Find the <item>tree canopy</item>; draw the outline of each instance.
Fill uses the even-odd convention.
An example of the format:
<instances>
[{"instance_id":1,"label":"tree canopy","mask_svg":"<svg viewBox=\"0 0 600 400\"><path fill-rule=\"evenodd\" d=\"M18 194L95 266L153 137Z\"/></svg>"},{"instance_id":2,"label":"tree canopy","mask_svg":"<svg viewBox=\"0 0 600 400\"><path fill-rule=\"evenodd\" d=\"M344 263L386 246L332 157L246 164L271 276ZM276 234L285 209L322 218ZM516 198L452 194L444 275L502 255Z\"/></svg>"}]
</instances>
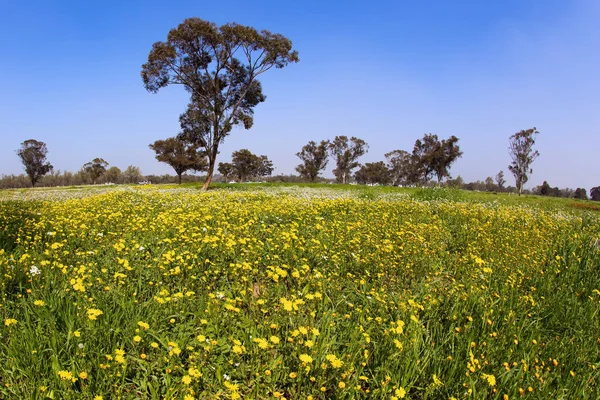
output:
<instances>
[{"instance_id":1,"label":"tree canopy","mask_svg":"<svg viewBox=\"0 0 600 400\"><path fill-rule=\"evenodd\" d=\"M392 182L392 174L383 161L371 163L366 163L359 168L355 175L356 181L361 184L377 184L386 185Z\"/></svg>"},{"instance_id":2,"label":"tree canopy","mask_svg":"<svg viewBox=\"0 0 600 400\"><path fill-rule=\"evenodd\" d=\"M106 172L106 168L110 164L102 158L96 158L89 162L83 165L83 169L89 176L93 184L96 184L97 180L101 176Z\"/></svg>"},{"instance_id":3,"label":"tree canopy","mask_svg":"<svg viewBox=\"0 0 600 400\"><path fill-rule=\"evenodd\" d=\"M515 178L518 194L521 195L523 189L523 185L528 181L529 175L533 172L531 165L535 159L539 156L539 152L532 147L535 145L535 136L540 133L538 132L535 127L527 130L522 130L512 135L509 139L509 151L512 161L508 168Z\"/></svg>"},{"instance_id":4,"label":"tree canopy","mask_svg":"<svg viewBox=\"0 0 600 400\"><path fill-rule=\"evenodd\" d=\"M329 151L336 163L336 167L333 171L337 183L347 184L347 183L353 169L359 166L358 159L368 151L368 145L364 140L354 137L349 138L346 136L336 136L333 141L329 144Z\"/></svg>"},{"instance_id":5,"label":"tree canopy","mask_svg":"<svg viewBox=\"0 0 600 400\"><path fill-rule=\"evenodd\" d=\"M261 84L256 78L273 68L283 68L291 62L299 62L298 53L292 49L292 42L282 35L263 30L258 31L252 27L231 23L220 26L198 18L189 18L168 33L166 42L155 42L146 62L142 67L141 75L145 88L154 94L167 85L182 85L191 94L187 111L181 116L182 134L193 140L204 149L208 158L208 172L204 188L208 188L212 179L219 146L236 125L249 130L253 123L254 107L265 100Z\"/></svg>"},{"instance_id":6,"label":"tree canopy","mask_svg":"<svg viewBox=\"0 0 600 400\"><path fill-rule=\"evenodd\" d=\"M271 175L274 169L273 164L265 155L258 156L254 154L247 149L241 149L232 153L232 163L219 163L218 168L219 173L228 178L235 176L240 182L244 182L248 177L262 177Z\"/></svg>"},{"instance_id":7,"label":"tree canopy","mask_svg":"<svg viewBox=\"0 0 600 400\"><path fill-rule=\"evenodd\" d=\"M181 184L182 174L190 170L197 171L201 171L205 170L207 165L205 153L202 151L198 151L200 146L196 143L188 142L176 137L172 137L164 140L158 140L148 146L156 152L156 159L169 165L173 168L177 175L179 184Z\"/></svg>"},{"instance_id":8,"label":"tree canopy","mask_svg":"<svg viewBox=\"0 0 600 400\"><path fill-rule=\"evenodd\" d=\"M20 158L33 187L41 177L52 171L53 167L47 160L47 156L48 152L46 144L43 142L32 139L30 139L21 143L21 148L17 150L17 154Z\"/></svg>"},{"instance_id":9,"label":"tree canopy","mask_svg":"<svg viewBox=\"0 0 600 400\"><path fill-rule=\"evenodd\" d=\"M321 171L325 169L328 163L328 152L330 141L323 140L318 144L314 141L310 141L309 143L302 147L301 151L295 154L303 161L296 167L296 171L304 178L314 182Z\"/></svg>"}]
</instances>

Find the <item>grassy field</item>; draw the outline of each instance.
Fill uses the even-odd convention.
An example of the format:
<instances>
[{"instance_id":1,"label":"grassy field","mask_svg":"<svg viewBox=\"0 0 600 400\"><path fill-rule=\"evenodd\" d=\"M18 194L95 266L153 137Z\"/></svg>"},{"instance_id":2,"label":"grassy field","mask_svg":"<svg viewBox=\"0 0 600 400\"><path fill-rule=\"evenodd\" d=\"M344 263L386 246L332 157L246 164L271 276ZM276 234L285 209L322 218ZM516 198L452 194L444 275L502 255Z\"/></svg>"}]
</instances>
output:
<instances>
[{"instance_id":1,"label":"grassy field","mask_svg":"<svg viewBox=\"0 0 600 400\"><path fill-rule=\"evenodd\" d=\"M271 399L401 399L598 399L600 357L600 250L593 243L600 235L600 212L594 202L433 189L407 189L328 185L245 185L221 185L206 193L194 186L107 187L0 191L0 268L1 272L0 397L10 399L134 399Z\"/></svg>"}]
</instances>

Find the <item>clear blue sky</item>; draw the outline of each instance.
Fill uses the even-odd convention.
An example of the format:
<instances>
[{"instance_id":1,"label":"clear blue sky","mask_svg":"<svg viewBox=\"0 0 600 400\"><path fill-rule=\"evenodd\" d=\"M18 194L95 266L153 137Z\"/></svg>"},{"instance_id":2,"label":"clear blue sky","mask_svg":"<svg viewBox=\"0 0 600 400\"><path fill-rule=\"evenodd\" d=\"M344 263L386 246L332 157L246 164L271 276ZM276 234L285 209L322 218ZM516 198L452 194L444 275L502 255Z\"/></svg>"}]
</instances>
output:
<instances>
[{"instance_id":1,"label":"clear blue sky","mask_svg":"<svg viewBox=\"0 0 600 400\"><path fill-rule=\"evenodd\" d=\"M324 139L343 134L365 139L371 147L363 162L382 160L384 153L394 149L411 150L415 140L430 132L444 137L456 135L465 154L450 171L468 181L494 176L502 168L508 176L508 136L522 129L537 126L540 157L535 163L529 188L547 179L552 186L589 188L600 185L598 166L600 142L600 2L596 0L412 1L369 2L365 1L218 1L0 1L0 174L22 173L22 167L15 151L23 140L33 138L48 143L50 161L57 169L74 171L97 156L122 169L133 163L146 174L173 173L169 166L157 162L147 144L178 133L178 117L188 101L183 87L166 88L154 95L144 91L139 72L154 42L166 39L167 32L188 17L198 17L218 23L235 22L281 33L290 38L299 52L300 63L265 74L262 83L268 100L256 108L255 126L249 131L235 130L222 147L220 161L229 161L231 152L244 147L273 159L277 173L292 173L298 161L295 154L307 141Z\"/></svg>"}]
</instances>

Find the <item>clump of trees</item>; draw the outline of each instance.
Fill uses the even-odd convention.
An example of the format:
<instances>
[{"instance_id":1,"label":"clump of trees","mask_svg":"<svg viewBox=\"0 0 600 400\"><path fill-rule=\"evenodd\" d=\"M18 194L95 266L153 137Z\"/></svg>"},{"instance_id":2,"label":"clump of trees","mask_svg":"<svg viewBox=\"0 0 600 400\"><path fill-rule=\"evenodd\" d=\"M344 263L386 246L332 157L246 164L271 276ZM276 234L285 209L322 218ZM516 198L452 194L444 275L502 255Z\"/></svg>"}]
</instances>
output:
<instances>
[{"instance_id":1,"label":"clump of trees","mask_svg":"<svg viewBox=\"0 0 600 400\"><path fill-rule=\"evenodd\" d=\"M263 30L258 31L252 27L231 23L220 26L198 18L189 18L168 33L166 42L155 42L146 62L142 67L141 75L145 88L154 94L168 85L182 85L190 94L190 101L186 111L181 117L183 130L181 136L196 144L204 150L208 161L205 189L210 185L216 165L219 146L237 125L249 130L253 124L254 108L266 99L258 77L273 68L278 69L299 61L298 54L292 47L292 42L282 35Z\"/></svg>"},{"instance_id":2,"label":"clump of trees","mask_svg":"<svg viewBox=\"0 0 600 400\"><path fill-rule=\"evenodd\" d=\"M368 152L368 145L364 140L354 137L349 138L346 136L336 136L328 145L330 154L336 163L336 167L333 171L337 183L347 184L348 183L352 170L359 167L358 159Z\"/></svg>"},{"instance_id":3,"label":"clump of trees","mask_svg":"<svg viewBox=\"0 0 600 400\"><path fill-rule=\"evenodd\" d=\"M32 139L30 139L21 143L21 148L17 150L17 154L22 162L27 175L29 177L32 187L34 187L41 177L47 174L53 170L53 166L47 161L48 150L46 144L43 142Z\"/></svg>"},{"instance_id":4,"label":"clump of trees","mask_svg":"<svg viewBox=\"0 0 600 400\"><path fill-rule=\"evenodd\" d=\"M200 146L197 142L187 141L179 137L172 137L164 140L158 140L148 146L156 153L156 159L169 165L173 168L178 178L178 184L181 184L183 174L188 171L205 171L207 166L206 156L204 152L199 150Z\"/></svg>"},{"instance_id":5,"label":"clump of trees","mask_svg":"<svg viewBox=\"0 0 600 400\"><path fill-rule=\"evenodd\" d=\"M360 184L379 185L389 185L392 181L392 175L390 170L387 166L383 161L378 161L380 162L366 163L359 168L355 175L356 182Z\"/></svg>"},{"instance_id":6,"label":"clump of trees","mask_svg":"<svg viewBox=\"0 0 600 400\"><path fill-rule=\"evenodd\" d=\"M218 172L228 180L234 178L241 182L245 182L248 178L255 177L257 178L262 177L269 176L273 173L274 169L272 161L268 159L268 157L264 155L259 156L254 154L247 149L241 149L232 153L232 163L219 163L218 168Z\"/></svg>"},{"instance_id":7,"label":"clump of trees","mask_svg":"<svg viewBox=\"0 0 600 400\"><path fill-rule=\"evenodd\" d=\"M313 182L326 167L328 163L328 151L330 146L330 142L326 140L322 140L318 145L315 141L310 141L309 143L302 147L301 151L295 154L302 162L295 169L303 178Z\"/></svg>"},{"instance_id":8,"label":"clump of trees","mask_svg":"<svg viewBox=\"0 0 600 400\"><path fill-rule=\"evenodd\" d=\"M96 184L99 178L106 172L106 168L110 164L102 158L94 158L91 162L86 163L82 166L82 170L87 173L91 180L92 184Z\"/></svg>"},{"instance_id":9,"label":"clump of trees","mask_svg":"<svg viewBox=\"0 0 600 400\"><path fill-rule=\"evenodd\" d=\"M438 136L434 134L425 134L422 139L416 139L412 153L402 150L395 150L386 154L387 166L391 172L392 180L395 185L416 185L429 183L434 175L437 179L439 185L443 179L451 178L449 171L452 164L463 155L458 144L459 139L454 135L447 139L440 140Z\"/></svg>"}]
</instances>

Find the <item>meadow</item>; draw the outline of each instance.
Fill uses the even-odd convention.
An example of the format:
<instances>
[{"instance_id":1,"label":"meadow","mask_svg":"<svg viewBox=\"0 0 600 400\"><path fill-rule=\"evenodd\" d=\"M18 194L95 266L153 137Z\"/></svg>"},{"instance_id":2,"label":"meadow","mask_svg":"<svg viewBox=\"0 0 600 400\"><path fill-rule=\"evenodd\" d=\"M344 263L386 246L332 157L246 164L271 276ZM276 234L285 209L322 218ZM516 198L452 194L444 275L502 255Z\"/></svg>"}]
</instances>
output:
<instances>
[{"instance_id":1,"label":"meadow","mask_svg":"<svg viewBox=\"0 0 600 400\"><path fill-rule=\"evenodd\" d=\"M0 192L0 316L0 398L13 399L327 399L597 399L599 391L600 343L600 250L594 243L600 236L600 214L593 203L440 190L283 185L223 185L212 191L167 186L83 188Z\"/></svg>"}]
</instances>

